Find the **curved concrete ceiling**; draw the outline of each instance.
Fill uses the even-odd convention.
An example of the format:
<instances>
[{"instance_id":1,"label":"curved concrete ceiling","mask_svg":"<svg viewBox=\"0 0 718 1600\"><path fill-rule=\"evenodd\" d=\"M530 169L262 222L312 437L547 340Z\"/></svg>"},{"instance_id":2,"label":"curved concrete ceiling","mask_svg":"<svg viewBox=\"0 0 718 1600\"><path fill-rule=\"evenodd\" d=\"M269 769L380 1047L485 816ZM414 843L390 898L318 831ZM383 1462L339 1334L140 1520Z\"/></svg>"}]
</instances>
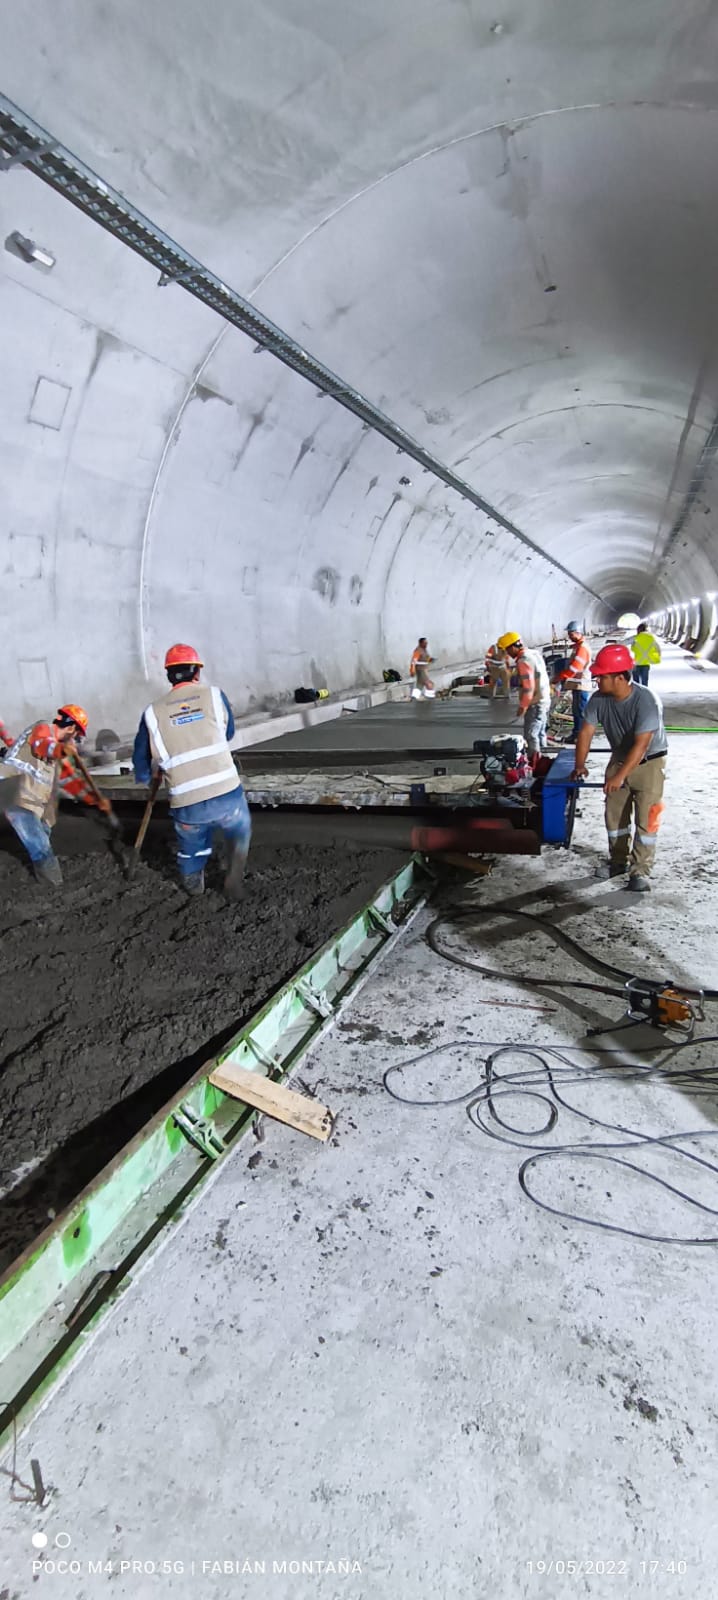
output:
<instances>
[{"instance_id":1,"label":"curved concrete ceiling","mask_svg":"<svg viewBox=\"0 0 718 1600\"><path fill-rule=\"evenodd\" d=\"M365 0L354 9L324 0L222 1L201 9L184 0L107 7L101 0L41 1L2 22L3 92L148 216L421 442L510 520L544 556L507 532L176 286L158 290L156 273L20 166L0 177L2 238L19 231L57 257L49 274L3 252L3 322L7 329L0 462L6 505L5 595L19 682L5 712L22 717L63 696L89 700L94 718L128 726L156 683L166 642L192 637L242 709L310 681L340 687L376 679L385 665L403 666L420 631L445 661L471 658L505 625L537 638L571 614L610 617L634 605L654 609L718 586L718 491L711 493L718 389L714 301L718 271L716 15L712 0L641 0L581 8L572 0L535 0L521 10L474 0Z\"/></svg>"}]
</instances>

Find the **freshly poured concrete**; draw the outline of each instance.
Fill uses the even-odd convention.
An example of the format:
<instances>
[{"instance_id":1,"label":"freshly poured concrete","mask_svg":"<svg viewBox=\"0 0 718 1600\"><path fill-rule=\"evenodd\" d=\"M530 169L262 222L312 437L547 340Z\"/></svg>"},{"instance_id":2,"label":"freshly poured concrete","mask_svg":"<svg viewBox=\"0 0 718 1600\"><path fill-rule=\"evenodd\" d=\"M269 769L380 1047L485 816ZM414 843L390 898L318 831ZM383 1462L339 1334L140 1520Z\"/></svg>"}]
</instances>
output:
<instances>
[{"instance_id":1,"label":"freshly poured concrete","mask_svg":"<svg viewBox=\"0 0 718 1600\"><path fill-rule=\"evenodd\" d=\"M88 1562L112 1563L111 1593L127 1597L271 1595L283 1600L392 1600L647 1595L688 1600L712 1594L718 1551L715 1511L715 1399L716 1249L650 1244L559 1221L534 1207L517 1186L520 1155L473 1130L462 1107L415 1110L388 1099L380 1083L385 1069L457 1040L460 1046L404 1074L405 1093L461 1093L480 1080L484 1042L577 1043L588 1026L617 1021L622 1002L598 995L561 1000L560 978L593 976L544 939L501 921L494 934L449 934L455 948L508 971L544 971L558 986L538 999L552 1014L525 1009L526 991L444 964L426 947L424 913L297 1074L339 1115L327 1148L271 1123L261 1144L246 1142L111 1315L83 1359L21 1440L16 1467L26 1483L34 1456L50 1491L48 1506L0 1502L8 1595L33 1594L32 1558L78 1561L75 1573L47 1572L40 1581L58 1600L91 1600L102 1583ZM711 854L718 745L713 735L688 735L671 741L666 818L652 897L637 902L592 875L605 850L599 795L585 794L573 852L500 865L476 890L477 902L536 910L628 969L716 986L718 965L708 932L718 915L718 884ZM697 1214L615 1168L567 1164L536 1186L556 1205L651 1231L701 1232ZM672 1088L603 1083L568 1095L600 1118L650 1133L716 1127L718 1106ZM678 1180L717 1207L715 1176L691 1177ZM593 1562L590 1570L537 1574L530 1562ZM586 1125L561 1112L559 1142L586 1137ZM682 1054L693 1065L716 1059L712 1045ZM690 694L694 674L684 665L675 683ZM696 1148L709 1160L717 1147L713 1137ZM526 1102L511 1115L536 1119ZM38 1557L32 1534L49 1541ZM150 1564L177 1563L166 1576ZM716 1007L702 1031L715 1031Z\"/></svg>"}]
</instances>

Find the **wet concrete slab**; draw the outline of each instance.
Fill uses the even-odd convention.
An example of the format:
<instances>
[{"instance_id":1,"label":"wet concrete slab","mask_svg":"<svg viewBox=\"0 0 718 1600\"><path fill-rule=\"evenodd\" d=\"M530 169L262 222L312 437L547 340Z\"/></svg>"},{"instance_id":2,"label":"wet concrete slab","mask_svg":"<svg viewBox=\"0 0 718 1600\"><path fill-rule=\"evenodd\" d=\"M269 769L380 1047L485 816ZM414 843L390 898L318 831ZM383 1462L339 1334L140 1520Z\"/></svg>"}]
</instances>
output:
<instances>
[{"instance_id":1,"label":"wet concrete slab","mask_svg":"<svg viewBox=\"0 0 718 1600\"><path fill-rule=\"evenodd\" d=\"M412 1600L419 1595L528 1597L654 1593L684 1600L711 1593L718 1549L714 1511L716 1246L689 1246L686 1237L718 1234L716 1173L659 1148L628 1152L646 1168L636 1175L594 1155L578 1163L567 1149L578 1142L681 1135L682 1148L714 1163L718 1157L718 1095L701 1072L714 1066L715 1044L694 1042L677 1058L661 1039L648 1059L685 1068L683 1081L601 1071L603 1044L645 1064L646 1030L621 1036L622 997L569 990L564 983L596 973L518 917L455 918L468 901L463 887L415 922L301 1068L301 1078L338 1116L332 1140L321 1148L285 1127L268 1124L262 1150L240 1148L165 1250L122 1300L63 1386L21 1440L18 1471L37 1458L50 1491L46 1508L5 1501L0 1510L10 1592L31 1593L34 1534L46 1537L45 1557L57 1559L66 1534L78 1570L51 1576L58 1600L90 1600L98 1584L89 1563L103 1562L119 1597L155 1592L162 1582L175 1597L265 1595L275 1600ZM718 981L713 931L718 913L714 828L718 738L697 734L671 740L664 821L652 894L637 900L594 876L606 850L600 793L583 796L573 849L520 862L504 860L471 893L482 910L537 912L620 969L713 987ZM532 1187L550 1211L522 1190L518 1170L546 1121L547 1077L520 1048L558 1048L590 1070L561 1083L554 1140L563 1154ZM503 1104L520 1146L485 1135L467 1116L466 1106L496 1048L509 1050L500 1071L536 1069L540 1080ZM441 938L454 953L497 972L491 979L437 956L425 941L429 922L439 908L449 916ZM707 1210L661 1189L649 1175L671 1178L677 1162L682 1187ZM523 985L528 969L551 981L539 995ZM422 1108L388 1096L384 1076L402 1096L435 1102ZM671 697L668 709L680 719L687 703ZM700 1034L717 1032L714 1005Z\"/></svg>"},{"instance_id":2,"label":"wet concrete slab","mask_svg":"<svg viewBox=\"0 0 718 1600\"><path fill-rule=\"evenodd\" d=\"M0 1266L3 1270L47 1223L49 1212L60 1210L192 1074L332 934L371 898L373 891L407 858L388 850L363 849L360 842L338 842L334 849L294 837L288 825L255 829L243 903L229 906L221 892L222 873L215 861L208 871L208 889L202 900L189 900L177 884L169 826L158 826L136 874L128 883L104 845L102 832L92 818L65 818L56 833L66 885L52 894L33 881L11 834L0 839L0 973L6 1002L0 1017L1 1130Z\"/></svg>"}]
</instances>

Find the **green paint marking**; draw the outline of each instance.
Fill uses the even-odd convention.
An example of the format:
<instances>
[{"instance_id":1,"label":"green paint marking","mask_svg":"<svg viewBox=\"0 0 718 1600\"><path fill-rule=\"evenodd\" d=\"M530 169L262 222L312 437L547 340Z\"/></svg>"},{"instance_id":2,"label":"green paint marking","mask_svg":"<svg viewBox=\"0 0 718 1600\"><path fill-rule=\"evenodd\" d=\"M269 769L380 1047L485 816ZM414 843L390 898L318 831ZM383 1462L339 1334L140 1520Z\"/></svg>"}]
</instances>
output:
<instances>
[{"instance_id":1,"label":"green paint marking","mask_svg":"<svg viewBox=\"0 0 718 1600\"><path fill-rule=\"evenodd\" d=\"M90 1250L92 1238L92 1230L90 1224L88 1207L76 1216L64 1231L62 1235L62 1248L65 1265L69 1268L75 1270L83 1263Z\"/></svg>"}]
</instances>

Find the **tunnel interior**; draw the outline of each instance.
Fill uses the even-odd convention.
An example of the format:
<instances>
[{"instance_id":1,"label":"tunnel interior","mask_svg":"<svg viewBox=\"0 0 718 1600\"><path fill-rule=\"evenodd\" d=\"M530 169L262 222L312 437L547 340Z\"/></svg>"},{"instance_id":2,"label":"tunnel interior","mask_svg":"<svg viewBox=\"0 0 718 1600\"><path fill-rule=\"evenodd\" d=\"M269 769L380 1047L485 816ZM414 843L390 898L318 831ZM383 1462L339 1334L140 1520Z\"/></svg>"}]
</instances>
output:
<instances>
[{"instance_id":1,"label":"tunnel interior","mask_svg":"<svg viewBox=\"0 0 718 1600\"><path fill-rule=\"evenodd\" d=\"M160 287L156 270L18 161L0 175L4 368L0 463L6 503L4 581L8 646L19 667L5 687L4 715L26 721L45 702L88 698L93 722L130 731L158 681L168 640L192 637L241 712L285 701L299 682L341 690L378 681L385 666L402 667L419 632L446 663L472 659L506 625L537 642L573 615L600 626L628 608L653 613L676 637L696 635L676 606L711 604L716 575L716 362L713 307L718 250L714 149L716 90L711 70L718 20L703 0L608 6L589 14L562 0L498 15L482 0L449 9L431 0L336 15L318 0L260 8L219 0L210 19L182 6L148 8L133 0L111 16L88 0L62 11L44 1L3 21L3 94L56 141L462 479L516 532L512 533L173 282Z\"/></svg>"},{"instance_id":2,"label":"tunnel interior","mask_svg":"<svg viewBox=\"0 0 718 1600\"><path fill-rule=\"evenodd\" d=\"M227 1595L256 1553L322 1556L369 1556L356 1595L465 1594L524 1595L540 1575L600 1581L625 1561L629 1584L716 1540L711 1455L715 1289L702 1248L717 1245L715 958L705 932L718 915L714 843L718 646L718 178L718 7L714 0L358 0L121 0L37 0L0 20L0 438L5 646L0 738L72 704L87 707L93 772L120 816L63 803L54 836L59 881L44 883L0 792L0 1393L0 1438L11 1437L4 1517L19 1545L17 1592L65 1550L133 1596L170 1565L170 1587L195 1595L216 1545ZM129 747L143 711L166 693L165 651L188 640L238 722L207 749L178 748L178 761L218 760L201 781L237 797L236 761L252 812L252 845L228 894L236 834L193 843L204 863L189 892L163 788L149 819L146 775L131 776ZM650 682L663 701L630 774L608 776L609 720L579 760L590 667L538 707L502 656L496 702L485 650L512 631L559 673L571 618L591 648L632 637L628 613L661 639ZM241 1053L259 1085L326 1114L326 1143L215 1080ZM404 680L417 638L427 636L437 685L420 705ZM545 717L538 750L522 746L534 710ZM150 822L141 855L128 854L143 815Z\"/></svg>"}]
</instances>

